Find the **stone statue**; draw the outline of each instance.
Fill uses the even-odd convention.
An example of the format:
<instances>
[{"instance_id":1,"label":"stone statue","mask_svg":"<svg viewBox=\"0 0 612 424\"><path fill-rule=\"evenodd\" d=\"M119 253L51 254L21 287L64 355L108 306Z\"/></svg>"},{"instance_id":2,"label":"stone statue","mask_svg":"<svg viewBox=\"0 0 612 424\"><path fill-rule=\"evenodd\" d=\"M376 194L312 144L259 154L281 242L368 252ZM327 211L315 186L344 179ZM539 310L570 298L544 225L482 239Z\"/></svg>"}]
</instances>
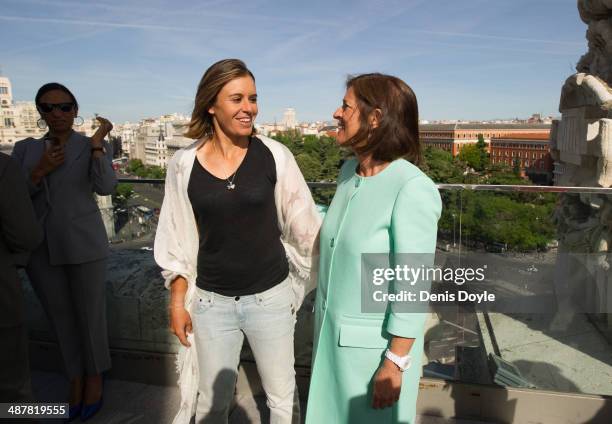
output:
<instances>
[{"instance_id":1,"label":"stone statue","mask_svg":"<svg viewBox=\"0 0 612 424\"><path fill-rule=\"evenodd\" d=\"M551 155L555 161L555 185L612 188L612 0L578 0L578 7L581 19L589 26L586 33L589 51L579 60L576 68L578 72L567 79L562 89L559 109L563 119L554 122L551 131ZM558 330L566 329L575 311L572 300L577 292L582 302L581 310L604 315L604 331L612 334L612 279L609 272L612 247L612 194L562 194L554 216L558 231L559 247L555 276L555 285L559 302L559 312L551 325Z\"/></svg>"}]
</instances>

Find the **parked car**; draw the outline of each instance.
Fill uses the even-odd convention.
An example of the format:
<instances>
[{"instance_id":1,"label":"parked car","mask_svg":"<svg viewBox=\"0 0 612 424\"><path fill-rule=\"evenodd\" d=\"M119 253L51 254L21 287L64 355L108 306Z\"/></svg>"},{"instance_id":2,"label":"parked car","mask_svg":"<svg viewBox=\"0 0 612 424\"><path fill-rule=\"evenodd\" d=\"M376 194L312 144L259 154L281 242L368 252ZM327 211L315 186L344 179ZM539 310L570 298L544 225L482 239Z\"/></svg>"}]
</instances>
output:
<instances>
[{"instance_id":1,"label":"parked car","mask_svg":"<svg viewBox=\"0 0 612 424\"><path fill-rule=\"evenodd\" d=\"M486 245L486 249L488 252L499 253L504 253L506 252L508 247L506 243L497 242L493 242Z\"/></svg>"}]
</instances>

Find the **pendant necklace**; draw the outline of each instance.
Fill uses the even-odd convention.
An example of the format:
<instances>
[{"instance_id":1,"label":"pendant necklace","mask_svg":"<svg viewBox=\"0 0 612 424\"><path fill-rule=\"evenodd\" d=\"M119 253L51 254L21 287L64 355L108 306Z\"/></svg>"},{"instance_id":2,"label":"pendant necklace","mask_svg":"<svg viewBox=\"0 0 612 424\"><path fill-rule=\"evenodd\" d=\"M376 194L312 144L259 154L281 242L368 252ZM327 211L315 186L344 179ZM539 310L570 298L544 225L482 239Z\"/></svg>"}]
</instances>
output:
<instances>
[{"instance_id":1,"label":"pendant necklace","mask_svg":"<svg viewBox=\"0 0 612 424\"><path fill-rule=\"evenodd\" d=\"M234 182L238 172L240 165L239 165L235 172L226 179L227 184L226 188L228 189L226 190L234 190L236 186ZM243 159L243 162L246 158L246 153L245 156Z\"/></svg>"},{"instance_id":2,"label":"pendant necklace","mask_svg":"<svg viewBox=\"0 0 612 424\"><path fill-rule=\"evenodd\" d=\"M226 185L227 190L234 190L236 186L235 187L234 181L238 171L237 169L236 172L226 179L227 183L227 187Z\"/></svg>"}]
</instances>

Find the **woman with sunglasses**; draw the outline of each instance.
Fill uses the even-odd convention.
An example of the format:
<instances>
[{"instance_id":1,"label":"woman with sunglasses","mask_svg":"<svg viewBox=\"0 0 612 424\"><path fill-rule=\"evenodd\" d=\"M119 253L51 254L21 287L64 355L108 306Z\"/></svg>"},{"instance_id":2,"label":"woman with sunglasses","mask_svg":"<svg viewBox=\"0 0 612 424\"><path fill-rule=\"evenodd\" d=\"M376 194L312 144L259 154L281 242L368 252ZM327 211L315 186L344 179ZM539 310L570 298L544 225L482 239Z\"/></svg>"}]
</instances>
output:
<instances>
[{"instance_id":1,"label":"woman with sunglasses","mask_svg":"<svg viewBox=\"0 0 612 424\"><path fill-rule=\"evenodd\" d=\"M82 420L88 419L100 409L102 402L102 373L111 367L107 333L105 294L108 240L102 217L93 194L112 195L117 182L112 165L112 147L103 139L113 127L107 119L97 117L100 126L91 138L75 132L73 126L78 110L78 102L69 89L59 83L49 83L42 86L36 94L35 102L41 118L48 128L48 133L41 139L26 139L15 143L13 154L23 169L37 216L44 228L45 237L43 242L31 255L26 272L37 295L50 320L57 338L70 386L69 401L69 415L72 420L80 415Z\"/></svg>"}]
</instances>

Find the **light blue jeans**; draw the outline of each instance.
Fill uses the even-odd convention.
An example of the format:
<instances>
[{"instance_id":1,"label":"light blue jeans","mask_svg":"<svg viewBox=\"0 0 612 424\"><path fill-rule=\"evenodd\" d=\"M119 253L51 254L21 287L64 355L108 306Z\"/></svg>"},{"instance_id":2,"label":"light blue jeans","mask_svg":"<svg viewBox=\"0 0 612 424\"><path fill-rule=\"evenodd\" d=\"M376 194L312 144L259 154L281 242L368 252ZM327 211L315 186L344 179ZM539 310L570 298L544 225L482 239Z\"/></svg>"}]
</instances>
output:
<instances>
[{"instance_id":1,"label":"light blue jeans","mask_svg":"<svg viewBox=\"0 0 612 424\"><path fill-rule=\"evenodd\" d=\"M295 297L290 280L286 280L266 291L252 295L233 297L224 296L198 288L192 310L192 318L195 340L198 354L199 382L196 416L196 423L227 423L230 404L233 398L241 350L245 334L253 352L270 412L271 424L299 423L299 404L295 379L294 358L294 332L296 317L294 303Z\"/></svg>"}]
</instances>

